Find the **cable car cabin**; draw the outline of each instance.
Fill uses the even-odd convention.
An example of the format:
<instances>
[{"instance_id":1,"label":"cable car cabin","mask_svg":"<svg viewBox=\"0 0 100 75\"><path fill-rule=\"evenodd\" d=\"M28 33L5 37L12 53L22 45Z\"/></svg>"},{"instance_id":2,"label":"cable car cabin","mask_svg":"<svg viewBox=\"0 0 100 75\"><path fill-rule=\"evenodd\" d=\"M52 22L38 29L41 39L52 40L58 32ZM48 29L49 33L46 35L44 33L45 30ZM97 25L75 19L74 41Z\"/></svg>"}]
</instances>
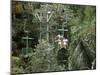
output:
<instances>
[{"instance_id":1,"label":"cable car cabin","mask_svg":"<svg viewBox=\"0 0 100 75\"><path fill-rule=\"evenodd\" d=\"M65 48L68 46L68 39L65 39L62 35L58 34L56 37L55 41L58 47L58 49Z\"/></svg>"}]
</instances>

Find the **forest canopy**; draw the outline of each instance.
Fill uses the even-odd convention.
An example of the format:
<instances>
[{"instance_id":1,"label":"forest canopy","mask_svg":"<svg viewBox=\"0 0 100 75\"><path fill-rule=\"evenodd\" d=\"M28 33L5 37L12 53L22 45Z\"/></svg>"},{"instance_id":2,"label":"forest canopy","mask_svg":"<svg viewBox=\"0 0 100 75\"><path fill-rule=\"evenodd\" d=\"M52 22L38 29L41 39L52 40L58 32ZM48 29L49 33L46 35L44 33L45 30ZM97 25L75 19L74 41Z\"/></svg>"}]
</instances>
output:
<instances>
[{"instance_id":1,"label":"forest canopy","mask_svg":"<svg viewBox=\"0 0 100 75\"><path fill-rule=\"evenodd\" d=\"M48 3L20 1L12 1L12 67L11 65L12 70L12 74L19 73L23 73L42 72L63 71L76 70L82 70L95 69L96 67L96 6L82 5L63 4L53 3ZM61 42L57 41L60 40ZM62 42L63 40L63 44Z\"/></svg>"}]
</instances>

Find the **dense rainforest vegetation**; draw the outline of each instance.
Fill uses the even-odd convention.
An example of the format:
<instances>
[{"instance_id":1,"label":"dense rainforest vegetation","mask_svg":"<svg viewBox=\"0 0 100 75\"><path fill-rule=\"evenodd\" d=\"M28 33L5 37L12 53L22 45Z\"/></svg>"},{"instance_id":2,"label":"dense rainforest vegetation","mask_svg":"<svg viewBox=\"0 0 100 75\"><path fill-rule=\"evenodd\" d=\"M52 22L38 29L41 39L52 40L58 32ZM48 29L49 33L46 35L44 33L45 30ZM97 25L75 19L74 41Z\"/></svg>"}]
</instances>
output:
<instances>
[{"instance_id":1,"label":"dense rainforest vegetation","mask_svg":"<svg viewBox=\"0 0 100 75\"><path fill-rule=\"evenodd\" d=\"M81 70L86 70L95 69L96 67L96 7L94 6L79 5L63 4L49 3L31 2L17 1L13 1L12 4L12 50L12 54L11 58L12 64L11 68L12 74L21 73L25 73L44 72L62 71ZM57 38L56 38L58 34L63 35L64 39L67 39L67 44L64 46L60 45L60 47L57 42L55 42Z\"/></svg>"}]
</instances>

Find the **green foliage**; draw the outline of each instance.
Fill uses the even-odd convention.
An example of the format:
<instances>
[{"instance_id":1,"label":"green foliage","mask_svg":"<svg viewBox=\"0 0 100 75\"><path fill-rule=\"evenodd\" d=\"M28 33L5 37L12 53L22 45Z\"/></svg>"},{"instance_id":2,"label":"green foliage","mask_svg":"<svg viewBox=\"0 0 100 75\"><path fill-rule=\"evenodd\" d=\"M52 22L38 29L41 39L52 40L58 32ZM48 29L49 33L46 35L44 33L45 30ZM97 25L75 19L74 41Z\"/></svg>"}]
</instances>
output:
<instances>
[{"instance_id":1,"label":"green foliage","mask_svg":"<svg viewBox=\"0 0 100 75\"><path fill-rule=\"evenodd\" d=\"M14 75L17 73L23 73L24 70L23 69L20 65L21 63L21 59L18 57L16 57L12 56L11 60L12 58L11 62L12 60L11 64L12 63L11 69L11 73Z\"/></svg>"},{"instance_id":2,"label":"green foliage","mask_svg":"<svg viewBox=\"0 0 100 75\"><path fill-rule=\"evenodd\" d=\"M95 15L95 9L96 8L87 6L85 7L82 9L80 9L84 11L84 16L82 16L79 14L78 13L79 16L78 16L75 16L76 19L74 21L74 19L71 21L73 25L74 22L74 24L71 28L71 36L72 34L71 41L73 42L70 42L69 51L70 51L69 64L69 69L71 70L75 69L73 70L80 69L95 69L95 66L94 68L90 68L92 67L92 64L96 57L95 54L96 56L96 37L95 28L96 30L95 25L95 20L96 22L95 18L96 20ZM78 11L77 13L79 12L80 8L76 11ZM79 18L79 17L80 15L80 17L84 18L82 19Z\"/></svg>"},{"instance_id":3,"label":"green foliage","mask_svg":"<svg viewBox=\"0 0 100 75\"><path fill-rule=\"evenodd\" d=\"M39 43L36 47L35 52L32 57L31 63L32 65L32 71L35 72L41 72L54 71L63 70L63 66L62 68L59 66L57 64L56 54L54 52L54 47L49 45L49 43L43 40L41 40L43 41Z\"/></svg>"},{"instance_id":4,"label":"green foliage","mask_svg":"<svg viewBox=\"0 0 100 75\"><path fill-rule=\"evenodd\" d=\"M12 52L13 55L12 58L12 72L13 74L17 73L21 73L40 72L54 71L73 70L94 69L96 68L96 25L96 7L94 6L72 5L56 4L52 4L27 2L18 2L18 7L17 4L15 5L18 12L14 13L13 14L12 30L12 46L13 46L12 50L16 53ZM58 30L57 29L62 27L63 24L67 30L68 28L68 31L64 33L66 34L65 37L67 37L69 41L68 40L68 45L66 49L65 50L67 51L68 49L68 52L63 52L62 51L62 55L67 55L67 57L65 57L66 61L64 65L58 64L57 56L61 53L58 53L59 51L54 43L56 35L58 34ZM25 53L25 55L20 53L23 47L22 44L24 44L24 42L22 43L21 39L24 35L25 37L24 29L24 25L26 26L25 30L27 30L31 33L28 35L40 42L38 43L40 44L36 44L36 40L34 40L35 42L33 42L32 47L33 52ZM53 15L48 23L47 23L46 18L47 20L47 11L51 11L53 14L51 15ZM48 24L49 28L49 40L46 39L47 28L47 24ZM36 13L40 13L42 19L41 22L40 22L36 16ZM42 40L39 40L39 33L43 34L42 35ZM41 31L40 29L40 23L42 27ZM17 16L20 15L17 13L20 13L21 16ZM64 56L59 56L59 58L62 57ZM61 62L61 60L58 61ZM26 14L26 18L25 16Z\"/></svg>"}]
</instances>

